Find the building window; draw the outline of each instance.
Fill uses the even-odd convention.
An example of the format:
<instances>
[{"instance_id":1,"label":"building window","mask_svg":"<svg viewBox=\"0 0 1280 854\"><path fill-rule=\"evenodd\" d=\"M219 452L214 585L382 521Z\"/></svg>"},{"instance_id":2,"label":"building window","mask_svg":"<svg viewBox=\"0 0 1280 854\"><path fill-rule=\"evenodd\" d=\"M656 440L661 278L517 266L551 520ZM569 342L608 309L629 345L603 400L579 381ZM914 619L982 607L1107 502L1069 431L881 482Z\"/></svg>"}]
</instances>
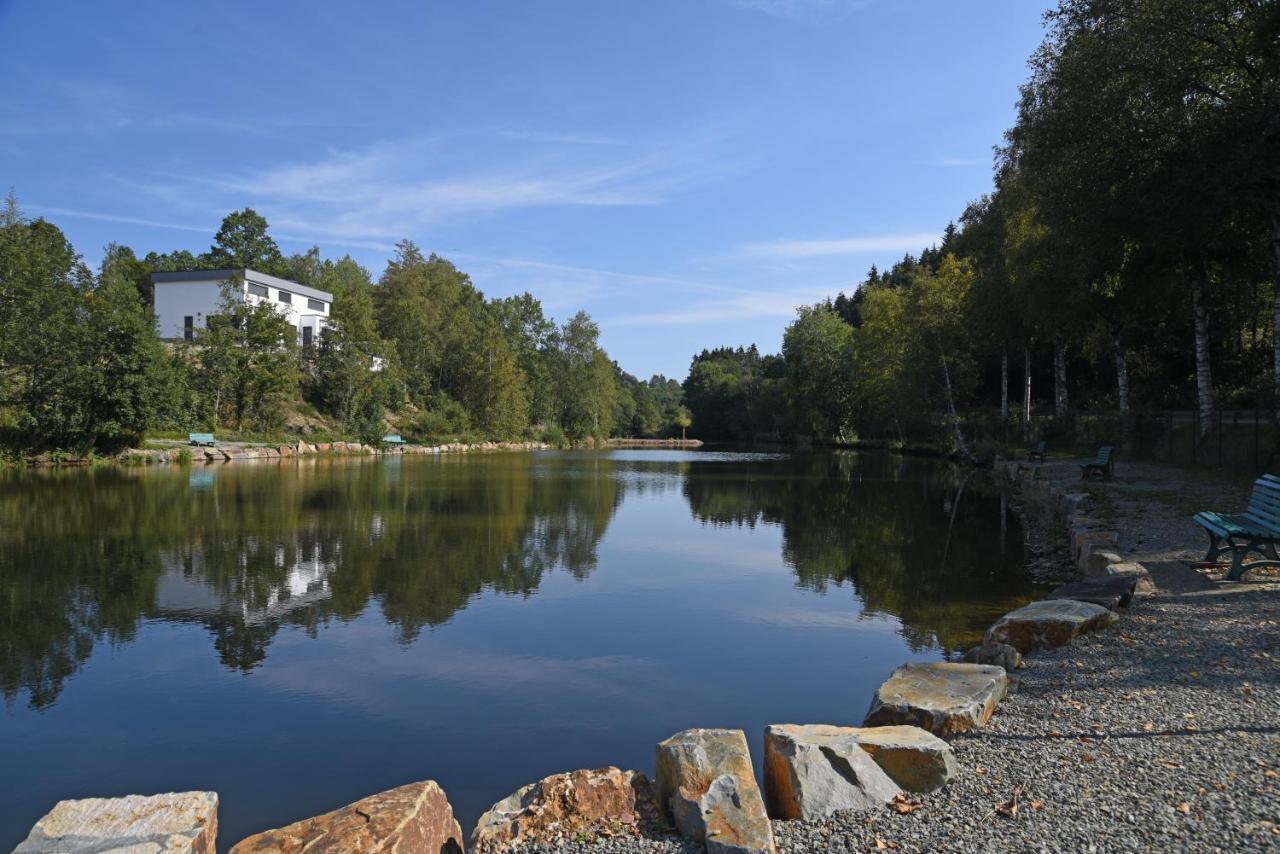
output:
<instances>
[{"instance_id":1,"label":"building window","mask_svg":"<svg viewBox=\"0 0 1280 854\"><path fill-rule=\"evenodd\" d=\"M309 298L307 303L310 310L317 311L323 313L325 309L325 303L320 300Z\"/></svg>"},{"instance_id":2,"label":"building window","mask_svg":"<svg viewBox=\"0 0 1280 854\"><path fill-rule=\"evenodd\" d=\"M304 326L302 329L302 340L304 348L310 348L313 343L314 328L310 326Z\"/></svg>"},{"instance_id":3,"label":"building window","mask_svg":"<svg viewBox=\"0 0 1280 854\"><path fill-rule=\"evenodd\" d=\"M278 293L278 301L287 304L291 304L292 300L292 295L289 291L279 290Z\"/></svg>"},{"instance_id":4,"label":"building window","mask_svg":"<svg viewBox=\"0 0 1280 854\"><path fill-rule=\"evenodd\" d=\"M194 316L184 316L183 329L183 336L185 341L194 341Z\"/></svg>"},{"instance_id":5,"label":"building window","mask_svg":"<svg viewBox=\"0 0 1280 854\"><path fill-rule=\"evenodd\" d=\"M262 285L251 283L248 286L248 292L253 295L265 298L269 296L268 288Z\"/></svg>"}]
</instances>

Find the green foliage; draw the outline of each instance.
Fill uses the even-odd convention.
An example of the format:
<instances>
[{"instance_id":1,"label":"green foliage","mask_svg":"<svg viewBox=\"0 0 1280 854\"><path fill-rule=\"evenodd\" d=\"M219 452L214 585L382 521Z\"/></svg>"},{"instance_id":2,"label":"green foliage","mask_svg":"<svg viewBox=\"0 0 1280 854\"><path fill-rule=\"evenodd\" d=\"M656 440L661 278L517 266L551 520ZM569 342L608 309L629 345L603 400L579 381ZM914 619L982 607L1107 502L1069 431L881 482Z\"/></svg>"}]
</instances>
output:
<instances>
[{"instance_id":1,"label":"green foliage","mask_svg":"<svg viewBox=\"0 0 1280 854\"><path fill-rule=\"evenodd\" d=\"M818 438L843 438L853 422L854 357L854 329L832 310L820 306L800 309L798 318L787 328L783 342L783 354L787 371L787 385L794 413L805 431Z\"/></svg>"},{"instance_id":2,"label":"green foliage","mask_svg":"<svg viewBox=\"0 0 1280 854\"><path fill-rule=\"evenodd\" d=\"M208 318L208 328L200 332L195 357L198 362L197 377L207 420L212 423L227 424L237 429L272 431L282 428L287 405L296 394L299 378L296 332L287 319L273 304L262 302L250 303L241 298L240 281L225 284L219 314Z\"/></svg>"}]
</instances>

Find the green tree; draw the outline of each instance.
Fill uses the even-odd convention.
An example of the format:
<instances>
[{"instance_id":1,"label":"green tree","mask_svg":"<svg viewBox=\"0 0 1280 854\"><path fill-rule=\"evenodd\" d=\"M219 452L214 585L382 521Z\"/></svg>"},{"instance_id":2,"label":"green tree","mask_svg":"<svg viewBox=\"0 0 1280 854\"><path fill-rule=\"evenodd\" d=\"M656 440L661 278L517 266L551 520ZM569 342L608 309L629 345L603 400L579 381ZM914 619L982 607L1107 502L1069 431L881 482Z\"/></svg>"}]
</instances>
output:
<instances>
[{"instance_id":1,"label":"green tree","mask_svg":"<svg viewBox=\"0 0 1280 854\"><path fill-rule=\"evenodd\" d=\"M207 327L197 338L199 367L196 377L209 420L238 429L278 430L282 427L288 404L296 397L299 379L296 332L285 316L272 304L265 302L250 303L243 299L240 281L225 283L219 313L209 318Z\"/></svg>"},{"instance_id":2,"label":"green tree","mask_svg":"<svg viewBox=\"0 0 1280 854\"><path fill-rule=\"evenodd\" d=\"M853 421L854 357L854 330L832 310L821 305L799 309L797 319L788 326L783 338L783 355L787 368L789 394L798 417L808 431L817 438L844 438Z\"/></svg>"},{"instance_id":3,"label":"green tree","mask_svg":"<svg viewBox=\"0 0 1280 854\"><path fill-rule=\"evenodd\" d=\"M275 241L268 233L268 222L250 207L226 215L206 257L206 264L212 268L249 268L273 275L283 275L287 273L285 262Z\"/></svg>"}]
</instances>

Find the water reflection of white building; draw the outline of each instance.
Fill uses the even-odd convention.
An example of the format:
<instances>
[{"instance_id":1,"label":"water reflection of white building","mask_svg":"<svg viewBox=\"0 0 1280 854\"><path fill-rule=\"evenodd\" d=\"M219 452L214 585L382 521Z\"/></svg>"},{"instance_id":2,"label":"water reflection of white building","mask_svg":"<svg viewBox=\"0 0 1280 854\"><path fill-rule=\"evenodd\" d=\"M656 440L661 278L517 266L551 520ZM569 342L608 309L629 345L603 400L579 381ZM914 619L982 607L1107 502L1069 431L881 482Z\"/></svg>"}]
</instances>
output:
<instances>
[{"instance_id":1,"label":"water reflection of white building","mask_svg":"<svg viewBox=\"0 0 1280 854\"><path fill-rule=\"evenodd\" d=\"M236 570L230 573L208 570L205 553L198 550L183 556L173 555L164 557L165 568L157 585L156 599L158 615L170 619L192 619L230 613L238 615L247 626L278 620L290 613L326 600L331 596L329 580L337 565L338 545L334 543L323 551L315 541L298 539L292 548L278 543L270 554L275 569L284 573L266 571L257 555L250 561L251 540L236 558ZM276 580L264 584L264 575Z\"/></svg>"}]
</instances>

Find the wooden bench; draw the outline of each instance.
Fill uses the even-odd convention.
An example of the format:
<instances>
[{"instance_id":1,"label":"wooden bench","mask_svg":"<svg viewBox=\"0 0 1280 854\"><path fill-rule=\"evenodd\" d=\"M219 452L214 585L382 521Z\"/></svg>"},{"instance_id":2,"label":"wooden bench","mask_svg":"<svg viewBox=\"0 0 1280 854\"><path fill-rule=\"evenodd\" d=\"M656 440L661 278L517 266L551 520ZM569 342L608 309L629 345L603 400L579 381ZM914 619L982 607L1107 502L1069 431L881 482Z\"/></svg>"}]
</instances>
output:
<instances>
[{"instance_id":1,"label":"wooden bench","mask_svg":"<svg viewBox=\"0 0 1280 854\"><path fill-rule=\"evenodd\" d=\"M1113 446L1103 446L1098 450L1095 461L1081 465L1081 479L1086 480L1097 477L1105 481L1112 480L1113 468L1112 462L1113 452Z\"/></svg>"},{"instance_id":2,"label":"wooden bench","mask_svg":"<svg viewBox=\"0 0 1280 854\"><path fill-rule=\"evenodd\" d=\"M1042 440L1034 448L1029 450L1027 454L1027 462L1044 462L1047 451L1047 442Z\"/></svg>"},{"instance_id":3,"label":"wooden bench","mask_svg":"<svg viewBox=\"0 0 1280 854\"><path fill-rule=\"evenodd\" d=\"M407 443L399 434L393 434L391 435L382 436L381 442L385 444L398 445Z\"/></svg>"},{"instance_id":4,"label":"wooden bench","mask_svg":"<svg viewBox=\"0 0 1280 854\"><path fill-rule=\"evenodd\" d=\"M1204 560L1205 564L1216 564L1220 554L1228 549L1232 552L1232 563L1227 575L1228 579L1239 580L1248 568L1254 566L1280 566L1280 558L1277 554L1276 543L1280 541L1280 477L1264 475L1254 482L1246 512L1238 514L1223 514L1207 511L1196 514L1192 519L1206 530L1209 538L1209 548ZM1244 558L1250 552L1256 552L1264 558L1245 567Z\"/></svg>"},{"instance_id":5,"label":"wooden bench","mask_svg":"<svg viewBox=\"0 0 1280 854\"><path fill-rule=\"evenodd\" d=\"M189 444L195 446L214 446L216 443L213 433L188 433Z\"/></svg>"}]
</instances>

